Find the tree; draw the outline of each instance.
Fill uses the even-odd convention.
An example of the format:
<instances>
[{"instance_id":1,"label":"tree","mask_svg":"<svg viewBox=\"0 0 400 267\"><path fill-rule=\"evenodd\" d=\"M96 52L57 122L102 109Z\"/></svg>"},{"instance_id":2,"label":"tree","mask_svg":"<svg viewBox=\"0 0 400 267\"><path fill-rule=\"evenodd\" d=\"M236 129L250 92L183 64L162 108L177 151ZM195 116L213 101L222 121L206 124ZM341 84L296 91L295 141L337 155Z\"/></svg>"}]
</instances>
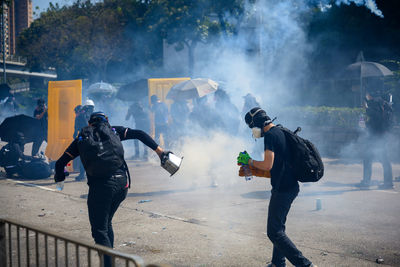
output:
<instances>
[{"instance_id":1,"label":"tree","mask_svg":"<svg viewBox=\"0 0 400 267\"><path fill-rule=\"evenodd\" d=\"M132 34L127 35L127 31L137 31L142 20L139 16L145 12L146 6L142 1L114 0L93 4L89 1L78 1L71 6L60 7L51 3L47 11L41 14L40 18L34 21L31 26L22 33L18 40L18 50L20 54L28 58L28 65L31 70L44 70L50 67L56 68L59 79L88 78L93 81L106 80L110 68L109 63L133 66L135 64L130 60L136 56L140 59L142 47L132 41Z\"/></svg>"},{"instance_id":2,"label":"tree","mask_svg":"<svg viewBox=\"0 0 400 267\"><path fill-rule=\"evenodd\" d=\"M156 0L150 2L150 6L145 18L149 30L158 34L167 41L168 44L175 44L176 50L182 50L185 46L188 50L189 66L189 74L192 74L194 65L194 51L198 43L209 43L214 37L218 36L222 33L227 33L232 32L231 27L228 27L229 21L224 15L229 13L235 16L240 17L243 12L243 1L214 1L200 0L196 1L184 0Z\"/></svg>"},{"instance_id":3,"label":"tree","mask_svg":"<svg viewBox=\"0 0 400 267\"><path fill-rule=\"evenodd\" d=\"M379 9L383 11L384 19L373 14L366 7L359 7L354 4L338 6L334 5L325 12L315 9L310 19L310 22L307 28L309 42L313 44L314 50L311 56L311 65L315 78L324 77L322 78L332 77L332 72L336 72L345 66L354 62L358 53L363 50L366 60L380 62L381 60L388 59L400 60L400 22L398 14L400 7L400 1L394 0L378 0L377 3Z\"/></svg>"}]
</instances>

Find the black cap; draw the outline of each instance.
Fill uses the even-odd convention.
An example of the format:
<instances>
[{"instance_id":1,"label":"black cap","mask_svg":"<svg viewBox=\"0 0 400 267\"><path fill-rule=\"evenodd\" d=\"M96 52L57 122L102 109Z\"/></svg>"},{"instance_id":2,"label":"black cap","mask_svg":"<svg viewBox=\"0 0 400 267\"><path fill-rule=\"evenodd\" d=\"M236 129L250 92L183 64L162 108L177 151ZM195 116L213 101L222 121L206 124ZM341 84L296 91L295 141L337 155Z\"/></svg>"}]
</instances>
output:
<instances>
[{"instance_id":1,"label":"black cap","mask_svg":"<svg viewBox=\"0 0 400 267\"><path fill-rule=\"evenodd\" d=\"M105 114L104 112L98 111L100 112L95 112L91 114L88 122L91 124L96 123L104 122L108 122L108 118Z\"/></svg>"}]
</instances>

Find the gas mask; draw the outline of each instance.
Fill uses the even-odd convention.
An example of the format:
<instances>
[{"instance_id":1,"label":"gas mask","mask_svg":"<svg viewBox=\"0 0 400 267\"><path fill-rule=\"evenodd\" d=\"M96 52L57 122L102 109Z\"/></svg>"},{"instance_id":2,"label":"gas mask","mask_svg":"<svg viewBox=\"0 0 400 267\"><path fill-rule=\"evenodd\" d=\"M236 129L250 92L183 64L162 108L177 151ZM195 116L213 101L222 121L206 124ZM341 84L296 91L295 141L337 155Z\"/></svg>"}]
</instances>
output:
<instances>
[{"instance_id":1,"label":"gas mask","mask_svg":"<svg viewBox=\"0 0 400 267\"><path fill-rule=\"evenodd\" d=\"M257 139L257 138L261 138L262 136L262 129L257 127L253 127L252 129L251 127L253 137Z\"/></svg>"},{"instance_id":2,"label":"gas mask","mask_svg":"<svg viewBox=\"0 0 400 267\"><path fill-rule=\"evenodd\" d=\"M250 115L252 120L251 121L248 126L251 128L253 137L257 139L263 137L263 127L266 125L270 124L273 121L269 119L267 120L263 123L261 128L256 126L254 123L254 116L261 111L263 110L261 108L252 113L250 111L249 115Z\"/></svg>"}]
</instances>

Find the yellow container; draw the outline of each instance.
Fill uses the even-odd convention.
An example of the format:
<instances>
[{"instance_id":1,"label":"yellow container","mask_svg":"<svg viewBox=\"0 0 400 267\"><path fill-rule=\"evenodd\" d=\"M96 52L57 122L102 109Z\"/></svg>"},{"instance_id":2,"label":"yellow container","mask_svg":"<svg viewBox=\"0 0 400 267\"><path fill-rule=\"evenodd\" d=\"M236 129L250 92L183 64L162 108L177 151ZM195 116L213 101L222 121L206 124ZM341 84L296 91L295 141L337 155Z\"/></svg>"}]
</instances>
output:
<instances>
[{"instance_id":1,"label":"yellow container","mask_svg":"<svg viewBox=\"0 0 400 267\"><path fill-rule=\"evenodd\" d=\"M48 88L48 144L46 148L46 156L53 161L58 159L73 140L75 117L74 108L82 102L82 80L71 80L69 81L49 81Z\"/></svg>"}]
</instances>

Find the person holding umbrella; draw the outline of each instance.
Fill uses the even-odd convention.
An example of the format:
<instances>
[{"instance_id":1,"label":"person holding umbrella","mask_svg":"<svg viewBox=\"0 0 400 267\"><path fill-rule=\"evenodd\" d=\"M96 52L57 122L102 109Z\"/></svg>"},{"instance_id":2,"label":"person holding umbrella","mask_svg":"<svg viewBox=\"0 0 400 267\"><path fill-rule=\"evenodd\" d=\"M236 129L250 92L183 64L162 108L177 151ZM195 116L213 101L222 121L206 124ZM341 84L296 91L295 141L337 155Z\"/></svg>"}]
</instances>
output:
<instances>
[{"instance_id":1,"label":"person holding umbrella","mask_svg":"<svg viewBox=\"0 0 400 267\"><path fill-rule=\"evenodd\" d=\"M9 143L3 147L0 152L0 159L1 165L5 170L7 177L11 178L15 174L19 175L21 173L25 160L29 161L35 159L32 156L24 155L23 150L24 152L24 145L25 143L24 136L21 132L17 132Z\"/></svg>"},{"instance_id":2,"label":"person holding umbrella","mask_svg":"<svg viewBox=\"0 0 400 267\"><path fill-rule=\"evenodd\" d=\"M34 157L26 155L22 152L24 151L25 139L24 134L20 132L16 132L10 142L6 145L0 150L0 165L5 169L7 177L11 178L15 175L21 177L33 179L37 179L48 178L51 173L50 166L39 157Z\"/></svg>"}]
</instances>

